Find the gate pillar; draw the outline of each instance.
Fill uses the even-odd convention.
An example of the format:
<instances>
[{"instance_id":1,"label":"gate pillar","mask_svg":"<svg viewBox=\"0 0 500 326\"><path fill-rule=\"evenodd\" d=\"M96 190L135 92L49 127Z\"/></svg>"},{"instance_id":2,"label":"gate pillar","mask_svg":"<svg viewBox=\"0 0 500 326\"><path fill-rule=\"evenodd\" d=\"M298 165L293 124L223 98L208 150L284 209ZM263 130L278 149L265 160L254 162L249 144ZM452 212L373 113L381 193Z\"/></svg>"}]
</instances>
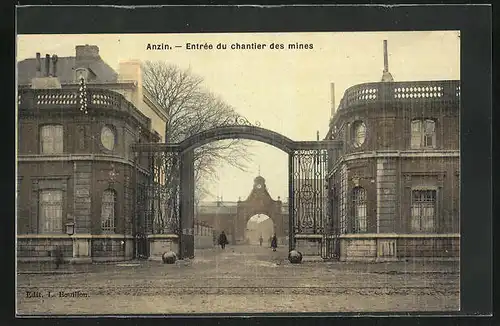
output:
<instances>
[{"instance_id":1,"label":"gate pillar","mask_svg":"<svg viewBox=\"0 0 500 326\"><path fill-rule=\"evenodd\" d=\"M180 156L180 218L179 239L180 243L179 250L179 259L190 258L194 258L194 180L194 154L193 150L184 151Z\"/></svg>"}]
</instances>

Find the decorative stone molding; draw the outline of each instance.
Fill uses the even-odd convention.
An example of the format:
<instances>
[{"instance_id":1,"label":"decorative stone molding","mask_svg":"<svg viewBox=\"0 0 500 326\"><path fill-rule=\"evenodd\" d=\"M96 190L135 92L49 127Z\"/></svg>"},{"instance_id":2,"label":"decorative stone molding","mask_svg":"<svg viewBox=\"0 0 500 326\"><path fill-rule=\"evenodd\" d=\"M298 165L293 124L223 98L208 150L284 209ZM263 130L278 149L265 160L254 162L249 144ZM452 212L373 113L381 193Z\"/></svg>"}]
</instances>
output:
<instances>
[{"instance_id":1,"label":"decorative stone molding","mask_svg":"<svg viewBox=\"0 0 500 326\"><path fill-rule=\"evenodd\" d=\"M28 154L26 155L18 155L17 159L19 163L33 163L38 162L42 163L49 162L66 162L70 161L75 162L79 162L83 161L86 162L93 161L97 162L116 163L120 163L126 165L130 167L136 168L142 173L148 175L149 173L147 170L139 166L134 166L134 162L117 156L112 155L96 154L75 154L53 155Z\"/></svg>"}]
</instances>

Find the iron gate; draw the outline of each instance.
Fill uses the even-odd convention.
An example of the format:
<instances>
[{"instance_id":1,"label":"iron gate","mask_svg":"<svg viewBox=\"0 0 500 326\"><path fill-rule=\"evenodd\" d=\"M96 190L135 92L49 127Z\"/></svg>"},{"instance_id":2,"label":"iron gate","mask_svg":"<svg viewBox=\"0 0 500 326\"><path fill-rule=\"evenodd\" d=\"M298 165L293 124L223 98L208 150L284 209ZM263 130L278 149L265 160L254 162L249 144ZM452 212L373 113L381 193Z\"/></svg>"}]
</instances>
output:
<instances>
[{"instance_id":1,"label":"iron gate","mask_svg":"<svg viewBox=\"0 0 500 326\"><path fill-rule=\"evenodd\" d=\"M164 143L135 144L131 147L138 153L139 160L146 160L148 165L142 197L138 199L136 217L138 223L137 230L145 230L145 234L168 233L178 234L180 258L194 258L194 167L193 150L198 146L217 140L240 138L262 141L281 149L289 154L289 249L295 249L295 236L299 234L322 235L322 244L321 255L325 258L331 258L335 255L337 239L336 234L331 231L333 225L330 193L327 181L329 154L334 147L343 145L338 141L302 141L296 142L272 131L255 126L239 125L229 125L208 130L192 136L179 143Z\"/></svg>"},{"instance_id":2,"label":"iron gate","mask_svg":"<svg viewBox=\"0 0 500 326\"><path fill-rule=\"evenodd\" d=\"M157 234L179 234L179 186L178 182L179 178L179 165L176 153L154 152L137 153L136 162L136 190L135 223L136 253L140 256L149 256L149 245L147 239L148 235ZM140 167L147 167L143 172Z\"/></svg>"},{"instance_id":3,"label":"iron gate","mask_svg":"<svg viewBox=\"0 0 500 326\"><path fill-rule=\"evenodd\" d=\"M320 255L325 259L334 259L338 246L338 237L333 224L332 191L328 177L329 165L329 155L332 151L327 147L318 148L318 145L313 144L312 148L317 147L314 149L305 149L295 150L290 153L289 168L290 173L289 180L290 206L289 237L290 241L289 245L291 249L296 248L296 243L295 236L300 234L311 235L321 235L321 250Z\"/></svg>"}]
</instances>

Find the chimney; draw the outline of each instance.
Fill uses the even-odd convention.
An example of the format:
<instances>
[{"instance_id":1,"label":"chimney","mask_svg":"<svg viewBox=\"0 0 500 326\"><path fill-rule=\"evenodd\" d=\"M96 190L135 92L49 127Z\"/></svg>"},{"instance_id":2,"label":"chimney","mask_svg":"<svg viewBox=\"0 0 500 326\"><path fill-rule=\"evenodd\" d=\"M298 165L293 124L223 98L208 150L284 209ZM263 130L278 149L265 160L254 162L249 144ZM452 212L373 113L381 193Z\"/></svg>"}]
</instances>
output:
<instances>
[{"instance_id":1,"label":"chimney","mask_svg":"<svg viewBox=\"0 0 500 326\"><path fill-rule=\"evenodd\" d=\"M384 58L384 72L388 72L388 57L387 44L387 40L384 40L383 42L384 50L383 48Z\"/></svg>"},{"instance_id":2,"label":"chimney","mask_svg":"<svg viewBox=\"0 0 500 326\"><path fill-rule=\"evenodd\" d=\"M131 98L131 102L138 108L142 108L143 94L143 90L142 73L141 62L138 60L130 60L130 61L119 62L118 76L118 80L124 82L136 82L136 87L132 94Z\"/></svg>"},{"instance_id":3,"label":"chimney","mask_svg":"<svg viewBox=\"0 0 500 326\"><path fill-rule=\"evenodd\" d=\"M333 117L335 113L336 109L335 104L335 84L333 83L331 83L331 117Z\"/></svg>"},{"instance_id":4,"label":"chimney","mask_svg":"<svg viewBox=\"0 0 500 326\"><path fill-rule=\"evenodd\" d=\"M37 52L36 55L36 77L41 77L41 56L39 52Z\"/></svg>"},{"instance_id":5,"label":"chimney","mask_svg":"<svg viewBox=\"0 0 500 326\"><path fill-rule=\"evenodd\" d=\"M91 60L100 58L99 53L99 47L95 45L90 45L86 44L84 45L77 45L75 48L76 55L76 59L77 61L82 60Z\"/></svg>"},{"instance_id":6,"label":"chimney","mask_svg":"<svg viewBox=\"0 0 500 326\"><path fill-rule=\"evenodd\" d=\"M45 72L44 76L48 77L49 75L50 77L50 55L48 54L46 54L45 63Z\"/></svg>"},{"instance_id":7,"label":"chimney","mask_svg":"<svg viewBox=\"0 0 500 326\"><path fill-rule=\"evenodd\" d=\"M388 66L388 57L387 44L387 40L384 40L383 43L384 66L383 75L381 81L384 82L393 82L394 80L392 76L389 71Z\"/></svg>"}]
</instances>

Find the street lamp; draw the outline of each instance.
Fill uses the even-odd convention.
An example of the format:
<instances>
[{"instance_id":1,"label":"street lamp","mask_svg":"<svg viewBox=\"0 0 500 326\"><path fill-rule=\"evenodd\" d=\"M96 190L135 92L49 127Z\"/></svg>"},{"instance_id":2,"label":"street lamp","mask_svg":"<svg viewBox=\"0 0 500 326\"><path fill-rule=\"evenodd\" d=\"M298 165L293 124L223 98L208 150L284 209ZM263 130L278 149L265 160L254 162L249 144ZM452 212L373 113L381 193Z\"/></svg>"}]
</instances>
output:
<instances>
[{"instance_id":1,"label":"street lamp","mask_svg":"<svg viewBox=\"0 0 500 326\"><path fill-rule=\"evenodd\" d=\"M72 222L68 222L70 223L66 223L66 234L70 235L70 236L74 234L74 223Z\"/></svg>"}]
</instances>

